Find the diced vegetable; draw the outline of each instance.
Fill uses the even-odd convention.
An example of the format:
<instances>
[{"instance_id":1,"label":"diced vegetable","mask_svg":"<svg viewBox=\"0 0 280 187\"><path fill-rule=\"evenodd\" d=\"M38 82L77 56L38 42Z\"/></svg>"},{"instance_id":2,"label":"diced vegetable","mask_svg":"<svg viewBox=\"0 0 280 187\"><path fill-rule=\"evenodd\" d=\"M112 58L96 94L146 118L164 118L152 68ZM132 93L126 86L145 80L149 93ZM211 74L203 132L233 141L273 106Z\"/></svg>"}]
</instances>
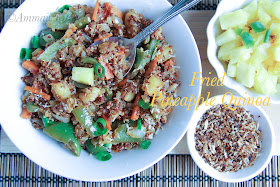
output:
<instances>
[{"instance_id":1,"label":"diced vegetable","mask_svg":"<svg viewBox=\"0 0 280 187\"><path fill-rule=\"evenodd\" d=\"M250 25L252 28L256 33L265 31L267 29L265 27L261 22L257 21L250 24Z\"/></svg>"},{"instance_id":2,"label":"diced vegetable","mask_svg":"<svg viewBox=\"0 0 280 187\"><path fill-rule=\"evenodd\" d=\"M96 42L110 37L114 35L110 33L108 34L106 34L101 37L94 39L94 42Z\"/></svg>"},{"instance_id":3,"label":"diced vegetable","mask_svg":"<svg viewBox=\"0 0 280 187\"><path fill-rule=\"evenodd\" d=\"M272 53L275 61L280 62L280 46L277 46L272 48Z\"/></svg>"},{"instance_id":4,"label":"diced vegetable","mask_svg":"<svg viewBox=\"0 0 280 187\"><path fill-rule=\"evenodd\" d=\"M87 149L91 154L95 155L99 152L107 152L106 148L102 146L96 145L94 145L92 144L90 139L88 140L87 140L85 144Z\"/></svg>"},{"instance_id":5,"label":"diced vegetable","mask_svg":"<svg viewBox=\"0 0 280 187\"><path fill-rule=\"evenodd\" d=\"M118 9L111 4L113 3L106 3L108 2L104 3L104 6L107 6L111 13L122 19L124 18L124 16L122 12Z\"/></svg>"},{"instance_id":6,"label":"diced vegetable","mask_svg":"<svg viewBox=\"0 0 280 187\"><path fill-rule=\"evenodd\" d=\"M140 131L142 126L141 119L138 119L137 122L137 127Z\"/></svg>"},{"instance_id":7,"label":"diced vegetable","mask_svg":"<svg viewBox=\"0 0 280 187\"><path fill-rule=\"evenodd\" d=\"M235 28L234 31L236 34L240 36L242 33L244 29L239 28Z\"/></svg>"},{"instance_id":8,"label":"diced vegetable","mask_svg":"<svg viewBox=\"0 0 280 187\"><path fill-rule=\"evenodd\" d=\"M50 118L44 117L44 116L43 114L41 118L45 128L46 127L47 127L55 123L55 121L53 120L48 119Z\"/></svg>"},{"instance_id":9,"label":"diced vegetable","mask_svg":"<svg viewBox=\"0 0 280 187\"><path fill-rule=\"evenodd\" d=\"M34 102L27 102L26 104L26 108L28 111L34 113L32 112L37 112L38 111L40 107L39 106L34 104Z\"/></svg>"},{"instance_id":10,"label":"diced vegetable","mask_svg":"<svg viewBox=\"0 0 280 187\"><path fill-rule=\"evenodd\" d=\"M106 152L98 152L96 155L97 159L101 161L107 161L111 159L111 157L112 157L110 153Z\"/></svg>"},{"instance_id":11,"label":"diced vegetable","mask_svg":"<svg viewBox=\"0 0 280 187\"><path fill-rule=\"evenodd\" d=\"M96 130L93 125L94 125L91 115L90 117L89 114L85 107L81 105L79 107L75 108L72 112L76 119L80 124L82 126L86 129L87 133L92 137L95 137L94 133Z\"/></svg>"},{"instance_id":12,"label":"diced vegetable","mask_svg":"<svg viewBox=\"0 0 280 187\"><path fill-rule=\"evenodd\" d=\"M75 7L70 7L69 10L70 11L74 14L76 15L77 19L79 19L85 16L85 6L84 5L80 5L78 6L74 8Z\"/></svg>"},{"instance_id":13,"label":"diced vegetable","mask_svg":"<svg viewBox=\"0 0 280 187\"><path fill-rule=\"evenodd\" d=\"M63 38L65 39L61 39L51 45L47 48L46 49L39 57L39 60L45 61L49 61L53 59L55 56L58 50L63 48L69 46L76 44L76 41L74 39L70 38Z\"/></svg>"},{"instance_id":14,"label":"diced vegetable","mask_svg":"<svg viewBox=\"0 0 280 187\"><path fill-rule=\"evenodd\" d=\"M127 102L130 102L134 99L135 95L136 94L132 91L130 91L124 96L124 100Z\"/></svg>"},{"instance_id":15,"label":"diced vegetable","mask_svg":"<svg viewBox=\"0 0 280 187\"><path fill-rule=\"evenodd\" d=\"M143 99L141 99L138 101L138 105L142 108L145 109L149 109L151 107L150 103L146 103Z\"/></svg>"},{"instance_id":16,"label":"diced vegetable","mask_svg":"<svg viewBox=\"0 0 280 187\"><path fill-rule=\"evenodd\" d=\"M151 54L149 50L144 51L143 48L137 48L136 50L136 54L134 66L135 69L138 70L144 69L144 68L150 61Z\"/></svg>"},{"instance_id":17,"label":"diced vegetable","mask_svg":"<svg viewBox=\"0 0 280 187\"><path fill-rule=\"evenodd\" d=\"M97 130L94 132L95 137L96 136L104 135L108 130L109 129L105 128L106 126L106 122L103 118L99 118L94 124L94 128Z\"/></svg>"},{"instance_id":18,"label":"diced vegetable","mask_svg":"<svg viewBox=\"0 0 280 187\"><path fill-rule=\"evenodd\" d=\"M29 60L25 60L22 65L24 68L34 74L37 74L39 71L39 67L33 62Z\"/></svg>"},{"instance_id":19,"label":"diced vegetable","mask_svg":"<svg viewBox=\"0 0 280 187\"><path fill-rule=\"evenodd\" d=\"M158 76L154 75L152 75L148 80L148 84L146 89L145 92L150 96L154 96L152 95L156 92L159 92L163 86L163 83Z\"/></svg>"},{"instance_id":20,"label":"diced vegetable","mask_svg":"<svg viewBox=\"0 0 280 187\"><path fill-rule=\"evenodd\" d=\"M72 94L67 82L66 81L62 81L57 83L52 83L52 88L51 90L55 98L60 101L64 100L71 97Z\"/></svg>"},{"instance_id":21,"label":"diced vegetable","mask_svg":"<svg viewBox=\"0 0 280 187\"><path fill-rule=\"evenodd\" d=\"M145 73L145 77L149 76L152 72L156 66L158 62L158 58L154 58L150 63L148 68Z\"/></svg>"},{"instance_id":22,"label":"diced vegetable","mask_svg":"<svg viewBox=\"0 0 280 187\"><path fill-rule=\"evenodd\" d=\"M271 13L273 16L279 19L280 19L280 11L279 13L280 7L280 1L275 1L272 6Z\"/></svg>"},{"instance_id":23,"label":"diced vegetable","mask_svg":"<svg viewBox=\"0 0 280 187\"><path fill-rule=\"evenodd\" d=\"M62 38L67 38L71 37L71 36L75 31L76 33L77 27L75 25L71 24L69 27L69 29L67 29L67 30Z\"/></svg>"},{"instance_id":24,"label":"diced vegetable","mask_svg":"<svg viewBox=\"0 0 280 187\"><path fill-rule=\"evenodd\" d=\"M74 126L70 123L65 123L57 122L45 128L44 128L43 132L60 142L64 143L67 148L73 153L77 156L79 156L81 151L81 146L74 134Z\"/></svg>"},{"instance_id":25,"label":"diced vegetable","mask_svg":"<svg viewBox=\"0 0 280 187\"><path fill-rule=\"evenodd\" d=\"M224 44L232 41L237 39L237 35L232 29L228 29L228 30L224 32L216 37L216 43L219 47L220 46Z\"/></svg>"},{"instance_id":26,"label":"diced vegetable","mask_svg":"<svg viewBox=\"0 0 280 187\"><path fill-rule=\"evenodd\" d=\"M60 39L64 34L63 32L57 31L53 31L50 29L44 29L46 30L42 30L39 36L39 43L41 46L45 46L47 43L51 43L52 42L56 39Z\"/></svg>"},{"instance_id":27,"label":"diced vegetable","mask_svg":"<svg viewBox=\"0 0 280 187\"><path fill-rule=\"evenodd\" d=\"M32 39L32 44L33 48L40 48L39 42L40 38L36 36L33 36Z\"/></svg>"},{"instance_id":28,"label":"diced vegetable","mask_svg":"<svg viewBox=\"0 0 280 187\"><path fill-rule=\"evenodd\" d=\"M220 24L222 29L224 30L233 28L237 28L237 27L241 28L245 26L248 20L248 16L246 12L243 10L238 10L230 13L226 13L219 17Z\"/></svg>"},{"instance_id":29,"label":"diced vegetable","mask_svg":"<svg viewBox=\"0 0 280 187\"><path fill-rule=\"evenodd\" d=\"M254 21L255 20L257 16L258 6L258 2L257 0L253 0L253 2L248 5L244 8L242 9L247 13L248 17L248 22Z\"/></svg>"},{"instance_id":30,"label":"diced vegetable","mask_svg":"<svg viewBox=\"0 0 280 187\"><path fill-rule=\"evenodd\" d=\"M138 92L134 102L134 103L131 119L132 121L136 121L139 117L140 113L140 108L138 104L138 103L141 98L141 94Z\"/></svg>"},{"instance_id":31,"label":"diced vegetable","mask_svg":"<svg viewBox=\"0 0 280 187\"><path fill-rule=\"evenodd\" d=\"M269 42L269 40L272 30L267 30L265 35L264 42L267 43Z\"/></svg>"},{"instance_id":32,"label":"diced vegetable","mask_svg":"<svg viewBox=\"0 0 280 187\"><path fill-rule=\"evenodd\" d=\"M261 22L266 25L267 23L271 21L271 16L261 7L263 6L259 6L258 11L258 17Z\"/></svg>"},{"instance_id":33,"label":"diced vegetable","mask_svg":"<svg viewBox=\"0 0 280 187\"><path fill-rule=\"evenodd\" d=\"M74 80L74 81L88 85L94 85L94 70L93 68L81 67L73 67L72 72L72 80Z\"/></svg>"},{"instance_id":34,"label":"diced vegetable","mask_svg":"<svg viewBox=\"0 0 280 187\"><path fill-rule=\"evenodd\" d=\"M100 89L96 87L91 87L83 89L81 93L79 93L79 98L86 104L90 103L91 102L96 101L94 100L102 94L102 93L101 89Z\"/></svg>"},{"instance_id":35,"label":"diced vegetable","mask_svg":"<svg viewBox=\"0 0 280 187\"><path fill-rule=\"evenodd\" d=\"M32 114L31 112L30 112L25 108L22 109L21 118L26 119L30 119Z\"/></svg>"},{"instance_id":36,"label":"diced vegetable","mask_svg":"<svg viewBox=\"0 0 280 187\"><path fill-rule=\"evenodd\" d=\"M145 141L141 142L140 147L142 147L144 149L149 149L147 148L151 145L151 141L147 140L143 140Z\"/></svg>"},{"instance_id":37,"label":"diced vegetable","mask_svg":"<svg viewBox=\"0 0 280 187\"><path fill-rule=\"evenodd\" d=\"M94 72L99 78L103 78L105 75L105 69L101 64L97 63L94 65ZM101 73L99 72L100 70L101 68Z\"/></svg>"},{"instance_id":38,"label":"diced vegetable","mask_svg":"<svg viewBox=\"0 0 280 187\"><path fill-rule=\"evenodd\" d=\"M42 90L33 88L34 87L27 86L26 85L24 89L35 94L39 95L45 99L48 100L50 100L51 96L50 95L43 92Z\"/></svg>"},{"instance_id":39,"label":"diced vegetable","mask_svg":"<svg viewBox=\"0 0 280 187\"><path fill-rule=\"evenodd\" d=\"M142 138L134 138L127 134L127 129L125 124L121 125L119 125L115 131L114 139L112 140L112 144L125 143L127 142L132 143L138 143L142 141L144 139Z\"/></svg>"},{"instance_id":40,"label":"diced vegetable","mask_svg":"<svg viewBox=\"0 0 280 187\"><path fill-rule=\"evenodd\" d=\"M65 5L63 6L57 10L59 11L57 12L63 13L64 10L69 10L70 6L69 5Z\"/></svg>"},{"instance_id":41,"label":"diced vegetable","mask_svg":"<svg viewBox=\"0 0 280 187\"><path fill-rule=\"evenodd\" d=\"M254 85L254 80L256 72L256 68L252 65L245 62L239 62L237 65L237 73L236 77L237 81L241 83L243 85L249 88L253 87Z\"/></svg>"},{"instance_id":42,"label":"diced vegetable","mask_svg":"<svg viewBox=\"0 0 280 187\"><path fill-rule=\"evenodd\" d=\"M67 29L69 24L72 23L73 23L77 20L74 17L72 12L70 11L64 11L62 14L60 13L53 14L49 19L47 23L48 27L52 29L59 30L65 30Z\"/></svg>"},{"instance_id":43,"label":"diced vegetable","mask_svg":"<svg viewBox=\"0 0 280 187\"><path fill-rule=\"evenodd\" d=\"M85 27L86 25L90 23L91 20L90 17L86 17L88 16L84 17L83 17L78 20L75 21L75 25L80 29L86 28Z\"/></svg>"},{"instance_id":44,"label":"diced vegetable","mask_svg":"<svg viewBox=\"0 0 280 187\"><path fill-rule=\"evenodd\" d=\"M20 52L20 59L25 60L31 59L32 58L32 54L33 50L31 49L26 48L22 48Z\"/></svg>"},{"instance_id":45,"label":"diced vegetable","mask_svg":"<svg viewBox=\"0 0 280 187\"><path fill-rule=\"evenodd\" d=\"M102 114L102 118L106 121L106 126L104 127L108 129L109 132L112 128L111 125L112 127L112 123L109 119L105 114Z\"/></svg>"},{"instance_id":46,"label":"diced vegetable","mask_svg":"<svg viewBox=\"0 0 280 187\"><path fill-rule=\"evenodd\" d=\"M99 0L96 0L96 4L94 10L91 20L93 21L97 19L97 15L99 10Z\"/></svg>"},{"instance_id":47,"label":"diced vegetable","mask_svg":"<svg viewBox=\"0 0 280 187\"><path fill-rule=\"evenodd\" d=\"M254 40L253 39L247 31L245 33L244 31L241 35L242 40L244 44L247 48L250 48L254 46Z\"/></svg>"}]
</instances>

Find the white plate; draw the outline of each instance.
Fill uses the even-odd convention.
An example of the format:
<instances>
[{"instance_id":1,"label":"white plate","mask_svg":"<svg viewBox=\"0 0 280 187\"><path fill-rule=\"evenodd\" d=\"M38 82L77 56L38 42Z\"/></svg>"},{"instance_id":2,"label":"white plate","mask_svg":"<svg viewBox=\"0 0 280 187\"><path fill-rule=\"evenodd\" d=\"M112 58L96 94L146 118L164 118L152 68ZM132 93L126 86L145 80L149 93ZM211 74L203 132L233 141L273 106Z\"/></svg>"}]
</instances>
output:
<instances>
[{"instance_id":1,"label":"white plate","mask_svg":"<svg viewBox=\"0 0 280 187\"><path fill-rule=\"evenodd\" d=\"M14 21L8 21L1 33L0 40L0 53L1 58L0 73L1 88L0 107L0 121L4 130L13 142L26 156L39 165L48 170L62 176L78 180L89 181L106 181L120 179L137 173L153 165L171 151L184 135L187 130L188 123L193 113L193 106L190 111L185 111L186 107L176 107L170 116L168 122L160 132L154 138L151 145L148 150L141 149L137 149L129 151L123 151L117 154L112 154L112 159L106 162L102 162L97 160L86 152L82 151L80 157L76 157L71 153L60 143L38 130L34 129L29 121L20 118L21 108L21 102L20 97L23 91L24 85L20 78L26 74L26 71L20 66L21 62L19 58L20 49L24 47L28 48L32 36L37 34L45 27L45 23L39 22L14 22L16 17L18 21L20 16L47 16L52 12L65 4L86 4L92 6L96 5L94 0L50 0L46 1L38 0L26 0L16 11L12 17ZM163 28L166 40L172 44L176 51L176 61L181 68L180 73L181 86L177 95L184 97L189 97L192 95L197 98L201 90L199 83L192 87L188 86L191 82L193 72L201 72L201 63L198 49L192 34L189 28L181 16L178 16L166 24ZM111 2L118 8L123 11L133 8L138 12L143 14L146 18L155 19L164 13L171 6L166 0L112 0Z\"/></svg>"},{"instance_id":2,"label":"white plate","mask_svg":"<svg viewBox=\"0 0 280 187\"><path fill-rule=\"evenodd\" d=\"M249 4L253 0L224 0L220 2L218 6L215 14L210 21L207 27L207 34L208 42L207 53L209 61L216 71L219 78L223 76L227 66L225 63L220 62L217 56L218 47L215 40L218 35L222 32L218 19L221 15L228 12L232 12L236 10L240 9ZM253 97L257 98L259 97L263 98L268 97L263 94L258 93L253 89L248 88L244 86L240 83L235 80L237 79L234 79L226 75L223 84L229 88L233 89L238 92L238 93L244 97ZM277 93L269 96L270 98L270 103L280 104L280 84L278 84L277 89Z\"/></svg>"},{"instance_id":3,"label":"white plate","mask_svg":"<svg viewBox=\"0 0 280 187\"><path fill-rule=\"evenodd\" d=\"M236 172L224 172L222 173L212 167L207 163L203 159L198 153L195 148L195 143L194 139L195 129L197 124L201 117L211 106L207 106L204 104L200 106L193 116L187 134L187 144L191 155L197 165L206 173L210 176L218 180L226 182L242 182L250 179L256 176L262 172L266 168L272 157L274 144L274 132L272 124L269 118L265 112L261 107L257 106L244 106L250 113L250 114L254 115L254 120L259 122L259 128L262 134L262 149L258 158L254 161L254 165L240 170ZM212 103L218 104L227 103L233 103L233 101L231 102L231 96L227 94L223 101L223 95L212 97L216 100ZM236 96L239 100L239 96Z\"/></svg>"}]
</instances>

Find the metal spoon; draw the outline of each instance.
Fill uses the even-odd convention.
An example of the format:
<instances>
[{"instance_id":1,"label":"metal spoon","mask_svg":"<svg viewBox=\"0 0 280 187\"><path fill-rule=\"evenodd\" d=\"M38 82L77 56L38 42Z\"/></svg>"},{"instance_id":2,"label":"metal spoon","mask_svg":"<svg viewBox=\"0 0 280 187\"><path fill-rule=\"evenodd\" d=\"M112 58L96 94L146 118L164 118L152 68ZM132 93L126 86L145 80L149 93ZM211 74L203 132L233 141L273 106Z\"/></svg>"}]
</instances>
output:
<instances>
[{"instance_id":1,"label":"metal spoon","mask_svg":"<svg viewBox=\"0 0 280 187\"><path fill-rule=\"evenodd\" d=\"M118 42L122 45L128 47L129 53L126 59L131 65L127 72L124 75L124 77L129 73L132 68L134 64L136 53L136 48L138 44L142 42L145 38L154 32L160 27L171 19L173 18L184 11L194 6L202 0L180 0L179 2L170 9L163 15L152 23L142 31L135 36L134 38L130 39L119 37L111 37L107 40L110 42ZM94 43L91 45L96 45L100 43L102 43L102 41L98 41Z\"/></svg>"}]
</instances>

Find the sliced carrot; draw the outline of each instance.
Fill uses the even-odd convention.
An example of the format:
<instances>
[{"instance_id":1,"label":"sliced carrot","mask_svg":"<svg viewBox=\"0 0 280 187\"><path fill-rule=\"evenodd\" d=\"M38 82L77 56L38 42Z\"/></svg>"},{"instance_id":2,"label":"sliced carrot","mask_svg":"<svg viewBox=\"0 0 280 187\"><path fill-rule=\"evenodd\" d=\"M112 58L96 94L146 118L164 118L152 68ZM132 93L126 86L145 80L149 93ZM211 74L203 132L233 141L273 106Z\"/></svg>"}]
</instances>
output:
<instances>
[{"instance_id":1,"label":"sliced carrot","mask_svg":"<svg viewBox=\"0 0 280 187\"><path fill-rule=\"evenodd\" d=\"M105 39L110 37L114 34L108 33L110 34L107 34L103 36L100 38L98 38L94 39L94 42L98 42L97 41Z\"/></svg>"},{"instance_id":2,"label":"sliced carrot","mask_svg":"<svg viewBox=\"0 0 280 187\"><path fill-rule=\"evenodd\" d=\"M140 108L138 104L138 102L141 98L141 95L139 91L137 95L138 96L136 96L133 109L132 113L131 118L132 121L136 121L139 117L140 113Z\"/></svg>"},{"instance_id":3,"label":"sliced carrot","mask_svg":"<svg viewBox=\"0 0 280 187\"><path fill-rule=\"evenodd\" d=\"M22 109L21 118L28 119L30 119L32 114L31 112L30 112L25 108Z\"/></svg>"},{"instance_id":4,"label":"sliced carrot","mask_svg":"<svg viewBox=\"0 0 280 187\"><path fill-rule=\"evenodd\" d=\"M78 27L74 26L72 27L67 30L62 38L67 38L71 36L77 29L77 28Z\"/></svg>"},{"instance_id":5,"label":"sliced carrot","mask_svg":"<svg viewBox=\"0 0 280 187\"><path fill-rule=\"evenodd\" d=\"M108 63L106 62L105 62L104 58L106 58L101 55L101 56L97 58L99 59L97 59L100 64L105 68L105 78L108 80L114 78L114 75L112 71L109 67Z\"/></svg>"},{"instance_id":6,"label":"sliced carrot","mask_svg":"<svg viewBox=\"0 0 280 187\"><path fill-rule=\"evenodd\" d=\"M24 89L38 95L42 96L44 99L49 100L50 100L51 96L49 94L45 93L40 89L36 89L32 87L28 86L24 86L26 87Z\"/></svg>"},{"instance_id":7,"label":"sliced carrot","mask_svg":"<svg viewBox=\"0 0 280 187\"><path fill-rule=\"evenodd\" d=\"M164 64L166 66L175 66L176 64L174 60L172 59L167 60Z\"/></svg>"},{"instance_id":8,"label":"sliced carrot","mask_svg":"<svg viewBox=\"0 0 280 187\"><path fill-rule=\"evenodd\" d=\"M146 76L150 75L152 71L153 71L157 64L158 60L157 58L154 58L150 63L148 68L145 73L145 77Z\"/></svg>"},{"instance_id":9,"label":"sliced carrot","mask_svg":"<svg viewBox=\"0 0 280 187\"><path fill-rule=\"evenodd\" d=\"M117 86L121 87L125 85L126 84L128 79L126 78L123 79L123 80L118 83L117 82Z\"/></svg>"},{"instance_id":10,"label":"sliced carrot","mask_svg":"<svg viewBox=\"0 0 280 187\"><path fill-rule=\"evenodd\" d=\"M33 73L37 74L39 71L39 66L38 66L33 62L29 60L25 60L22 65L23 67L32 73Z\"/></svg>"},{"instance_id":11,"label":"sliced carrot","mask_svg":"<svg viewBox=\"0 0 280 187\"><path fill-rule=\"evenodd\" d=\"M108 129L109 132L112 128L111 129L112 123L105 114L102 114L102 118L106 121L106 126L104 127Z\"/></svg>"},{"instance_id":12,"label":"sliced carrot","mask_svg":"<svg viewBox=\"0 0 280 187\"><path fill-rule=\"evenodd\" d=\"M104 3L105 6L108 7L108 8L112 14L113 14L122 19L124 18L124 14L118 9L111 4L113 3Z\"/></svg>"},{"instance_id":13,"label":"sliced carrot","mask_svg":"<svg viewBox=\"0 0 280 187\"><path fill-rule=\"evenodd\" d=\"M96 3L93 14L91 19L92 21L96 20L98 11L99 9L99 0L97 0Z\"/></svg>"}]
</instances>

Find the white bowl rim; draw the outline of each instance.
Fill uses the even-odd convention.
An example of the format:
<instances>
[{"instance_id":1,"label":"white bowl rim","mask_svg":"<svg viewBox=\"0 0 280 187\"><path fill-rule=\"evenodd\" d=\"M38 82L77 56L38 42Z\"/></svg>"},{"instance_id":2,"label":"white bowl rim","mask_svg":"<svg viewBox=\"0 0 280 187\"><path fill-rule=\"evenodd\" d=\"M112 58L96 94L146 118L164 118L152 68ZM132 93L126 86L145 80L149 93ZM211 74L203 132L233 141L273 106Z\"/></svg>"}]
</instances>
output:
<instances>
[{"instance_id":1,"label":"white bowl rim","mask_svg":"<svg viewBox=\"0 0 280 187\"><path fill-rule=\"evenodd\" d=\"M235 10L234 8L229 11L224 11L223 7L228 7L228 2L233 0L222 0L218 5L215 13L208 24L206 32L208 41L207 50L207 54L209 61L216 71L218 77L222 77L226 71L225 70L222 64L217 57L217 52L218 46L216 45L215 36L214 29L215 31L215 24L218 20L218 17L224 13L225 12L230 12ZM247 96L255 97L255 98L259 97L263 99L267 97L270 97L270 103L276 104L280 104L280 97L279 95L275 96L267 96L263 94L257 93L256 91L252 91L238 82L234 79L226 75L225 74L224 85L236 91L241 95L244 97L249 97ZM236 0L233 2L238 3L243 5L240 8L246 5L249 0L243 1L245 0Z\"/></svg>"},{"instance_id":2,"label":"white bowl rim","mask_svg":"<svg viewBox=\"0 0 280 187\"><path fill-rule=\"evenodd\" d=\"M205 173L214 178L221 181L226 182L235 182L233 183L239 182L243 182L251 179L260 174L268 165L273 155L273 150L275 142L275 137L272 123L269 117L263 109L259 106L252 106L257 108L257 110L259 110L266 121L267 123L267 127L269 127L269 131L271 136L271 147L269 151L269 153L266 159L265 158L265 163L253 173L250 175L242 177L238 179L227 178L220 175L215 175L201 166L201 158L203 161L202 157L198 158L194 155L195 151L197 153L195 147L191 146L189 142L193 142L193 133L195 130L196 125L197 127L197 120L198 116L193 115L189 129L187 132L187 144L190 154L195 162ZM212 107L213 106L205 106L203 103L202 105L198 107L197 113L202 114L204 114L208 109ZM216 98L215 103L216 104L222 104L222 99L225 95L216 95L218 96L214 96L211 98ZM225 102L229 100L230 95L226 95L225 99ZM239 96L233 95L233 97L241 98L243 97ZM206 164L211 167L210 165L204 162L203 164ZM201 116L200 114L199 118L199 120ZM246 107L246 106L244 108L248 109ZM209 102L211 99L210 97Z\"/></svg>"}]
</instances>

